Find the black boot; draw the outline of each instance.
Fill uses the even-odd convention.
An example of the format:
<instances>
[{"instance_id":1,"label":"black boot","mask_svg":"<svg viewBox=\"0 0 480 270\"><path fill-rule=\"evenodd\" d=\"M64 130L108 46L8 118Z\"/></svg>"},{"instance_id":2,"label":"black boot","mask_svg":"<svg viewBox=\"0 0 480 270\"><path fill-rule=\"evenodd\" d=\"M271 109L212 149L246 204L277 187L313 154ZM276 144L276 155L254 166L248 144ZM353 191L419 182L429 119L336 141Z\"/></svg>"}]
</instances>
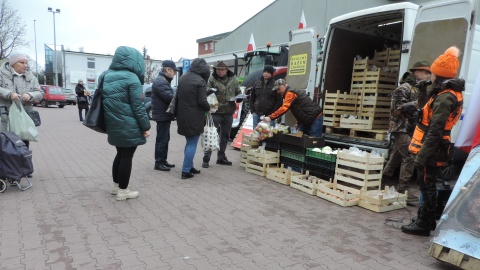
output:
<instances>
[{"instance_id":1,"label":"black boot","mask_svg":"<svg viewBox=\"0 0 480 270\"><path fill-rule=\"evenodd\" d=\"M194 174L190 172L182 172L181 175L181 179L186 179L194 177Z\"/></svg>"},{"instance_id":2,"label":"black boot","mask_svg":"<svg viewBox=\"0 0 480 270\"><path fill-rule=\"evenodd\" d=\"M411 224L402 226L401 229L404 233L415 235L426 236L430 236L430 228L428 228L420 227L416 222L412 222Z\"/></svg>"},{"instance_id":3,"label":"black boot","mask_svg":"<svg viewBox=\"0 0 480 270\"><path fill-rule=\"evenodd\" d=\"M436 221L434 220L429 220L428 225L429 223L429 228L432 232L433 231L436 229ZM417 218L415 217L413 217L411 221L411 223L415 223Z\"/></svg>"}]
</instances>

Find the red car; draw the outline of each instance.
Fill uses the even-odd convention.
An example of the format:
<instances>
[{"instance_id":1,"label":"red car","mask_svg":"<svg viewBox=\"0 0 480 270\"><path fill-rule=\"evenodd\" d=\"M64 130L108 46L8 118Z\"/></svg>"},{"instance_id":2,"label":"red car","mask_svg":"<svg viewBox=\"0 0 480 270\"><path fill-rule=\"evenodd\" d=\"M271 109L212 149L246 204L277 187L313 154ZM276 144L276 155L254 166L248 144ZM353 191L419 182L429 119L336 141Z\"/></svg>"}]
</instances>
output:
<instances>
[{"instance_id":1,"label":"red car","mask_svg":"<svg viewBox=\"0 0 480 270\"><path fill-rule=\"evenodd\" d=\"M62 87L49 85L40 85L40 88L43 90L44 94L43 98L40 102L40 103L42 107L47 107L50 105L55 105L59 107L59 108L63 108L67 103L65 94L64 93Z\"/></svg>"}]
</instances>

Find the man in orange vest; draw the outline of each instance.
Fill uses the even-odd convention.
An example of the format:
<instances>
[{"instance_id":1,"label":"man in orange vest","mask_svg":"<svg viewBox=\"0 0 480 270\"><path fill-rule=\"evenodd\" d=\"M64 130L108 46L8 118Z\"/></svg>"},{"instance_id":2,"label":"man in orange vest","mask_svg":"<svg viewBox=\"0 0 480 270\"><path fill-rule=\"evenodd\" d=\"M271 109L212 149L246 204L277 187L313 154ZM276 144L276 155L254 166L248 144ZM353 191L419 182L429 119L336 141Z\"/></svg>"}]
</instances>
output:
<instances>
[{"instance_id":1,"label":"man in orange vest","mask_svg":"<svg viewBox=\"0 0 480 270\"><path fill-rule=\"evenodd\" d=\"M431 230L435 230L436 226L435 214L436 198L436 177L439 171L439 167L444 166L450 155L451 148L450 135L451 130L460 117L463 105L463 94L465 81L461 79L456 79L457 71L459 67L459 63L458 59L459 49L455 47L450 47L434 61L430 69L432 76L433 88L430 93L430 99L419 114L419 120L416 127L408 150L415 155L414 164L417 171L417 179L422 195L422 200L418 212L417 217L411 224L400 227L404 233L425 236L429 236Z\"/></svg>"}]
</instances>

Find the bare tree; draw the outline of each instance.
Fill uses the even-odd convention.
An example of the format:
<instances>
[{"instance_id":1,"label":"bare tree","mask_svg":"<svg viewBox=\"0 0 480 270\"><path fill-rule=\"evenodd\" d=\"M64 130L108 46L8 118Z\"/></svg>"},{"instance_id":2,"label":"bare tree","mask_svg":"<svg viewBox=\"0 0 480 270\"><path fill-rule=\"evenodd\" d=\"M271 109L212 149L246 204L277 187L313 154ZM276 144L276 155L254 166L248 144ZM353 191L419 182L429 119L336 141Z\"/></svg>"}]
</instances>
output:
<instances>
[{"instance_id":1,"label":"bare tree","mask_svg":"<svg viewBox=\"0 0 480 270\"><path fill-rule=\"evenodd\" d=\"M153 59L151 59L149 55L147 55L144 60L145 64L145 83L152 83L159 73L158 66L153 64Z\"/></svg>"},{"instance_id":2,"label":"bare tree","mask_svg":"<svg viewBox=\"0 0 480 270\"><path fill-rule=\"evenodd\" d=\"M26 24L22 21L20 16L18 15L18 11L11 8L8 3L8 0L1 0L0 9L0 59L8 57L13 50L18 47L26 47L29 43L23 38L26 34Z\"/></svg>"}]
</instances>

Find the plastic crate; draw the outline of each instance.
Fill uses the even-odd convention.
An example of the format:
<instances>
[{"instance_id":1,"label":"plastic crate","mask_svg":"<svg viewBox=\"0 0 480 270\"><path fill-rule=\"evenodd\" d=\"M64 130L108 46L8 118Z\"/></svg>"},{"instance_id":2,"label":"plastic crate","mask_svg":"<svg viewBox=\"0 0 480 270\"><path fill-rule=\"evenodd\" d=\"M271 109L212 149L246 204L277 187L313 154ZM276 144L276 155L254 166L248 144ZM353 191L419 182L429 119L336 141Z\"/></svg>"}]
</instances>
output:
<instances>
[{"instance_id":1,"label":"plastic crate","mask_svg":"<svg viewBox=\"0 0 480 270\"><path fill-rule=\"evenodd\" d=\"M335 154L327 154L315 151L312 150L315 148L307 148L306 151L306 156L329 161L334 162L335 162L337 158L337 155Z\"/></svg>"},{"instance_id":2,"label":"plastic crate","mask_svg":"<svg viewBox=\"0 0 480 270\"><path fill-rule=\"evenodd\" d=\"M335 170L336 167L336 163L334 162L329 161L320 159L314 158L307 156L305 160L305 163L311 165L327 169L331 170Z\"/></svg>"},{"instance_id":3,"label":"plastic crate","mask_svg":"<svg viewBox=\"0 0 480 270\"><path fill-rule=\"evenodd\" d=\"M305 170L306 170L310 171L310 175L312 175L320 178L324 180L333 179L335 175L335 168L331 169L323 168L322 167L309 164L305 164Z\"/></svg>"},{"instance_id":4,"label":"plastic crate","mask_svg":"<svg viewBox=\"0 0 480 270\"><path fill-rule=\"evenodd\" d=\"M281 149L281 145L280 142L276 141L264 140L265 146L265 150L272 151L276 152L277 151Z\"/></svg>"},{"instance_id":5,"label":"plastic crate","mask_svg":"<svg viewBox=\"0 0 480 270\"><path fill-rule=\"evenodd\" d=\"M285 143L282 143L281 145L281 149L283 153L283 150L296 153L303 155L305 155L306 151L306 148L299 146L289 144Z\"/></svg>"},{"instance_id":6,"label":"plastic crate","mask_svg":"<svg viewBox=\"0 0 480 270\"><path fill-rule=\"evenodd\" d=\"M292 167L292 171L293 170L296 171L298 171L293 169L295 167L302 170L305 169L305 163L300 161L283 156L280 157L280 162L282 165L283 163L285 167Z\"/></svg>"},{"instance_id":7,"label":"plastic crate","mask_svg":"<svg viewBox=\"0 0 480 270\"><path fill-rule=\"evenodd\" d=\"M281 156L296 160L298 161L305 162L305 155L296 153L294 152L283 150L281 152Z\"/></svg>"}]
</instances>

